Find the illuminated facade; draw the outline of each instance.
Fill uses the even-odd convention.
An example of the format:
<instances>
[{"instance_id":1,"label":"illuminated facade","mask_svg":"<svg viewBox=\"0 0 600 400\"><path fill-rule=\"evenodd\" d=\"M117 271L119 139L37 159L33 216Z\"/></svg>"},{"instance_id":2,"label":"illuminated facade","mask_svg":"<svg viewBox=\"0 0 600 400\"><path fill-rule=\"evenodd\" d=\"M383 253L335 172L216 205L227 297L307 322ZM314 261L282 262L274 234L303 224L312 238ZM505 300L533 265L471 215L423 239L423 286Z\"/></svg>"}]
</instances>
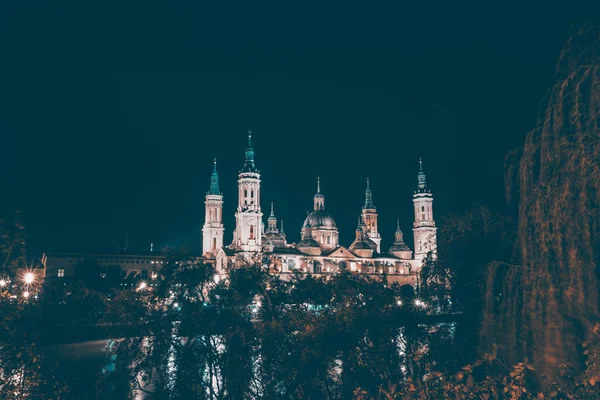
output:
<instances>
[{"instance_id":1,"label":"illuminated facade","mask_svg":"<svg viewBox=\"0 0 600 400\"><path fill-rule=\"evenodd\" d=\"M222 220L223 197L219 190L219 186L217 168L215 158L210 188L205 197L205 223L202 230L203 234L203 254L209 254L216 255L217 251L223 247L223 242L224 226Z\"/></svg>"},{"instance_id":2,"label":"illuminated facade","mask_svg":"<svg viewBox=\"0 0 600 400\"><path fill-rule=\"evenodd\" d=\"M218 188L218 179L215 166L211 180L211 187L206 197L205 225L203 231L203 255L216 262L217 268L221 274L226 274L228 269L245 265L249 262L261 262L284 279L296 273L317 275L321 276L345 270L376 276L400 283L416 284L416 278L424 257L430 252L436 256L436 229L432 210L433 197L427 186L421 160L418 176L418 186L413 196L415 218L413 226L415 253L404 243L403 235L398 222L392 245L387 251L382 251L382 239L378 226L378 214L368 178L364 202L358 222L354 240L347 248L339 244L339 231L334 219L326 207L325 197L321 190L321 180L317 178L317 190L313 198L313 210L309 212L300 230L301 240L297 243L288 243L282 224L278 230L273 202L265 231L260 204L260 173L255 165L254 152L249 134L244 166L238 177L238 204L232 244L223 246L223 235L222 210L223 198Z\"/></svg>"}]
</instances>

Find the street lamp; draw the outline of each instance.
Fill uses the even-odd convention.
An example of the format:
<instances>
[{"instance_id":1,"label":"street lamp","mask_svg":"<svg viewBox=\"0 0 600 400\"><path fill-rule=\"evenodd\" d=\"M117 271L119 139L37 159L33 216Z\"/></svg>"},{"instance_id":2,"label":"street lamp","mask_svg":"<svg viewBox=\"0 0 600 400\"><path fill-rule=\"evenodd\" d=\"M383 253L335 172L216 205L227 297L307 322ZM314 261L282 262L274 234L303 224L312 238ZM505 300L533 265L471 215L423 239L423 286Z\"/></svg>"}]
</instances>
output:
<instances>
[{"instance_id":1,"label":"street lamp","mask_svg":"<svg viewBox=\"0 0 600 400\"><path fill-rule=\"evenodd\" d=\"M146 289L148 285L147 284L145 281L143 281L139 284L138 289L138 291L142 291Z\"/></svg>"},{"instance_id":2,"label":"street lamp","mask_svg":"<svg viewBox=\"0 0 600 400\"><path fill-rule=\"evenodd\" d=\"M8 284L7 283L5 279L0 279L0 287L4 287Z\"/></svg>"}]
</instances>

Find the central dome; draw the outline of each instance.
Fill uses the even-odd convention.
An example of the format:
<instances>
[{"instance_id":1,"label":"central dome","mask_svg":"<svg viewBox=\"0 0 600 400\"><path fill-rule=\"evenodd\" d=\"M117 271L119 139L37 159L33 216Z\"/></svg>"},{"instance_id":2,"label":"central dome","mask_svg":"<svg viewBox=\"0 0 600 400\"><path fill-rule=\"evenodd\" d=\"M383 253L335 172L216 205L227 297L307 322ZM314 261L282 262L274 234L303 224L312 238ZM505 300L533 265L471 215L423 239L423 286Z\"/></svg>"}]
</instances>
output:
<instances>
[{"instance_id":1,"label":"central dome","mask_svg":"<svg viewBox=\"0 0 600 400\"><path fill-rule=\"evenodd\" d=\"M312 212L308 214L303 224L303 228L322 229L332 229L337 230L337 226L334 220L329 213L324 210L318 210Z\"/></svg>"}]
</instances>

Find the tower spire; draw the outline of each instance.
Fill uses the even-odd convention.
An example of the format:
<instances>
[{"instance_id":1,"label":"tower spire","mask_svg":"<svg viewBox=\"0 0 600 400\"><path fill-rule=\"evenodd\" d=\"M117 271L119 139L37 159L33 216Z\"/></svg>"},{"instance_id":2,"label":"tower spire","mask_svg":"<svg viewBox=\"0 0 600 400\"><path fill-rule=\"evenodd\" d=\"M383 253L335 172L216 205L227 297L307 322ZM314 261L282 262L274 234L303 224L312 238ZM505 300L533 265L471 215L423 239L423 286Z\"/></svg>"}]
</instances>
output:
<instances>
[{"instance_id":1,"label":"tower spire","mask_svg":"<svg viewBox=\"0 0 600 400\"><path fill-rule=\"evenodd\" d=\"M211 177L211 181L210 188L208 194L215 195L220 195L218 176L217 169L217 160L215 157L214 161L213 170Z\"/></svg>"},{"instance_id":2,"label":"tower spire","mask_svg":"<svg viewBox=\"0 0 600 400\"><path fill-rule=\"evenodd\" d=\"M420 156L419 160L419 164L418 183L418 192L428 192L427 188L426 177L425 173L423 170L422 159Z\"/></svg>"},{"instance_id":3,"label":"tower spire","mask_svg":"<svg viewBox=\"0 0 600 400\"><path fill-rule=\"evenodd\" d=\"M277 220L274 213L274 204L275 203L271 202L271 212L269 217L268 218L268 232L277 232Z\"/></svg>"},{"instance_id":4,"label":"tower spire","mask_svg":"<svg viewBox=\"0 0 600 400\"><path fill-rule=\"evenodd\" d=\"M248 172L257 173L258 171L256 170L254 158L254 151L252 147L251 141L252 133L251 131L248 131L248 147L245 152L245 162L243 172Z\"/></svg>"},{"instance_id":5,"label":"tower spire","mask_svg":"<svg viewBox=\"0 0 600 400\"><path fill-rule=\"evenodd\" d=\"M367 180L367 186L365 194L365 203L363 209L375 209L375 205L374 205L372 197L372 193L370 189L370 181L368 177Z\"/></svg>"},{"instance_id":6,"label":"tower spire","mask_svg":"<svg viewBox=\"0 0 600 400\"><path fill-rule=\"evenodd\" d=\"M320 177L317 177L317 192L314 196L314 210L316 211L320 210L324 210L324 197L321 192L320 183Z\"/></svg>"}]
</instances>

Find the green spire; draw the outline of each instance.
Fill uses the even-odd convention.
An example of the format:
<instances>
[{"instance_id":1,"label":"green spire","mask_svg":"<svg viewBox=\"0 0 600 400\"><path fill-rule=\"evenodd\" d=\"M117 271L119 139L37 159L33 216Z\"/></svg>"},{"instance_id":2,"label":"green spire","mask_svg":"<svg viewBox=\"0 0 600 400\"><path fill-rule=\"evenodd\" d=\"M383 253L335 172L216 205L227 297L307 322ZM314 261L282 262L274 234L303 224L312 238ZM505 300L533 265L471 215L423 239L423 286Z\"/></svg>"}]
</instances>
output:
<instances>
[{"instance_id":1,"label":"green spire","mask_svg":"<svg viewBox=\"0 0 600 400\"><path fill-rule=\"evenodd\" d=\"M217 161L215 157L214 161L214 165L213 170L211 177L211 183L210 188L208 194L215 195L220 195L219 184L218 179L217 166L216 168Z\"/></svg>"},{"instance_id":2,"label":"green spire","mask_svg":"<svg viewBox=\"0 0 600 400\"><path fill-rule=\"evenodd\" d=\"M252 147L251 140L251 136L252 134L250 130L248 133L248 147L245 152L245 162L243 171L246 172L257 172L255 165L254 158L254 151Z\"/></svg>"},{"instance_id":3,"label":"green spire","mask_svg":"<svg viewBox=\"0 0 600 400\"><path fill-rule=\"evenodd\" d=\"M271 210L269 218L269 220L275 219L274 210L274 204L275 203L271 202Z\"/></svg>"},{"instance_id":4,"label":"green spire","mask_svg":"<svg viewBox=\"0 0 600 400\"><path fill-rule=\"evenodd\" d=\"M423 159L419 158L419 163L418 184L418 192L422 192L427 190L426 177L426 176L423 170L422 160Z\"/></svg>"},{"instance_id":5,"label":"green spire","mask_svg":"<svg viewBox=\"0 0 600 400\"><path fill-rule=\"evenodd\" d=\"M363 209L375 209L375 205L374 205L372 197L372 193L370 189L370 182L368 177L367 180L367 186L365 194L365 203Z\"/></svg>"}]
</instances>

